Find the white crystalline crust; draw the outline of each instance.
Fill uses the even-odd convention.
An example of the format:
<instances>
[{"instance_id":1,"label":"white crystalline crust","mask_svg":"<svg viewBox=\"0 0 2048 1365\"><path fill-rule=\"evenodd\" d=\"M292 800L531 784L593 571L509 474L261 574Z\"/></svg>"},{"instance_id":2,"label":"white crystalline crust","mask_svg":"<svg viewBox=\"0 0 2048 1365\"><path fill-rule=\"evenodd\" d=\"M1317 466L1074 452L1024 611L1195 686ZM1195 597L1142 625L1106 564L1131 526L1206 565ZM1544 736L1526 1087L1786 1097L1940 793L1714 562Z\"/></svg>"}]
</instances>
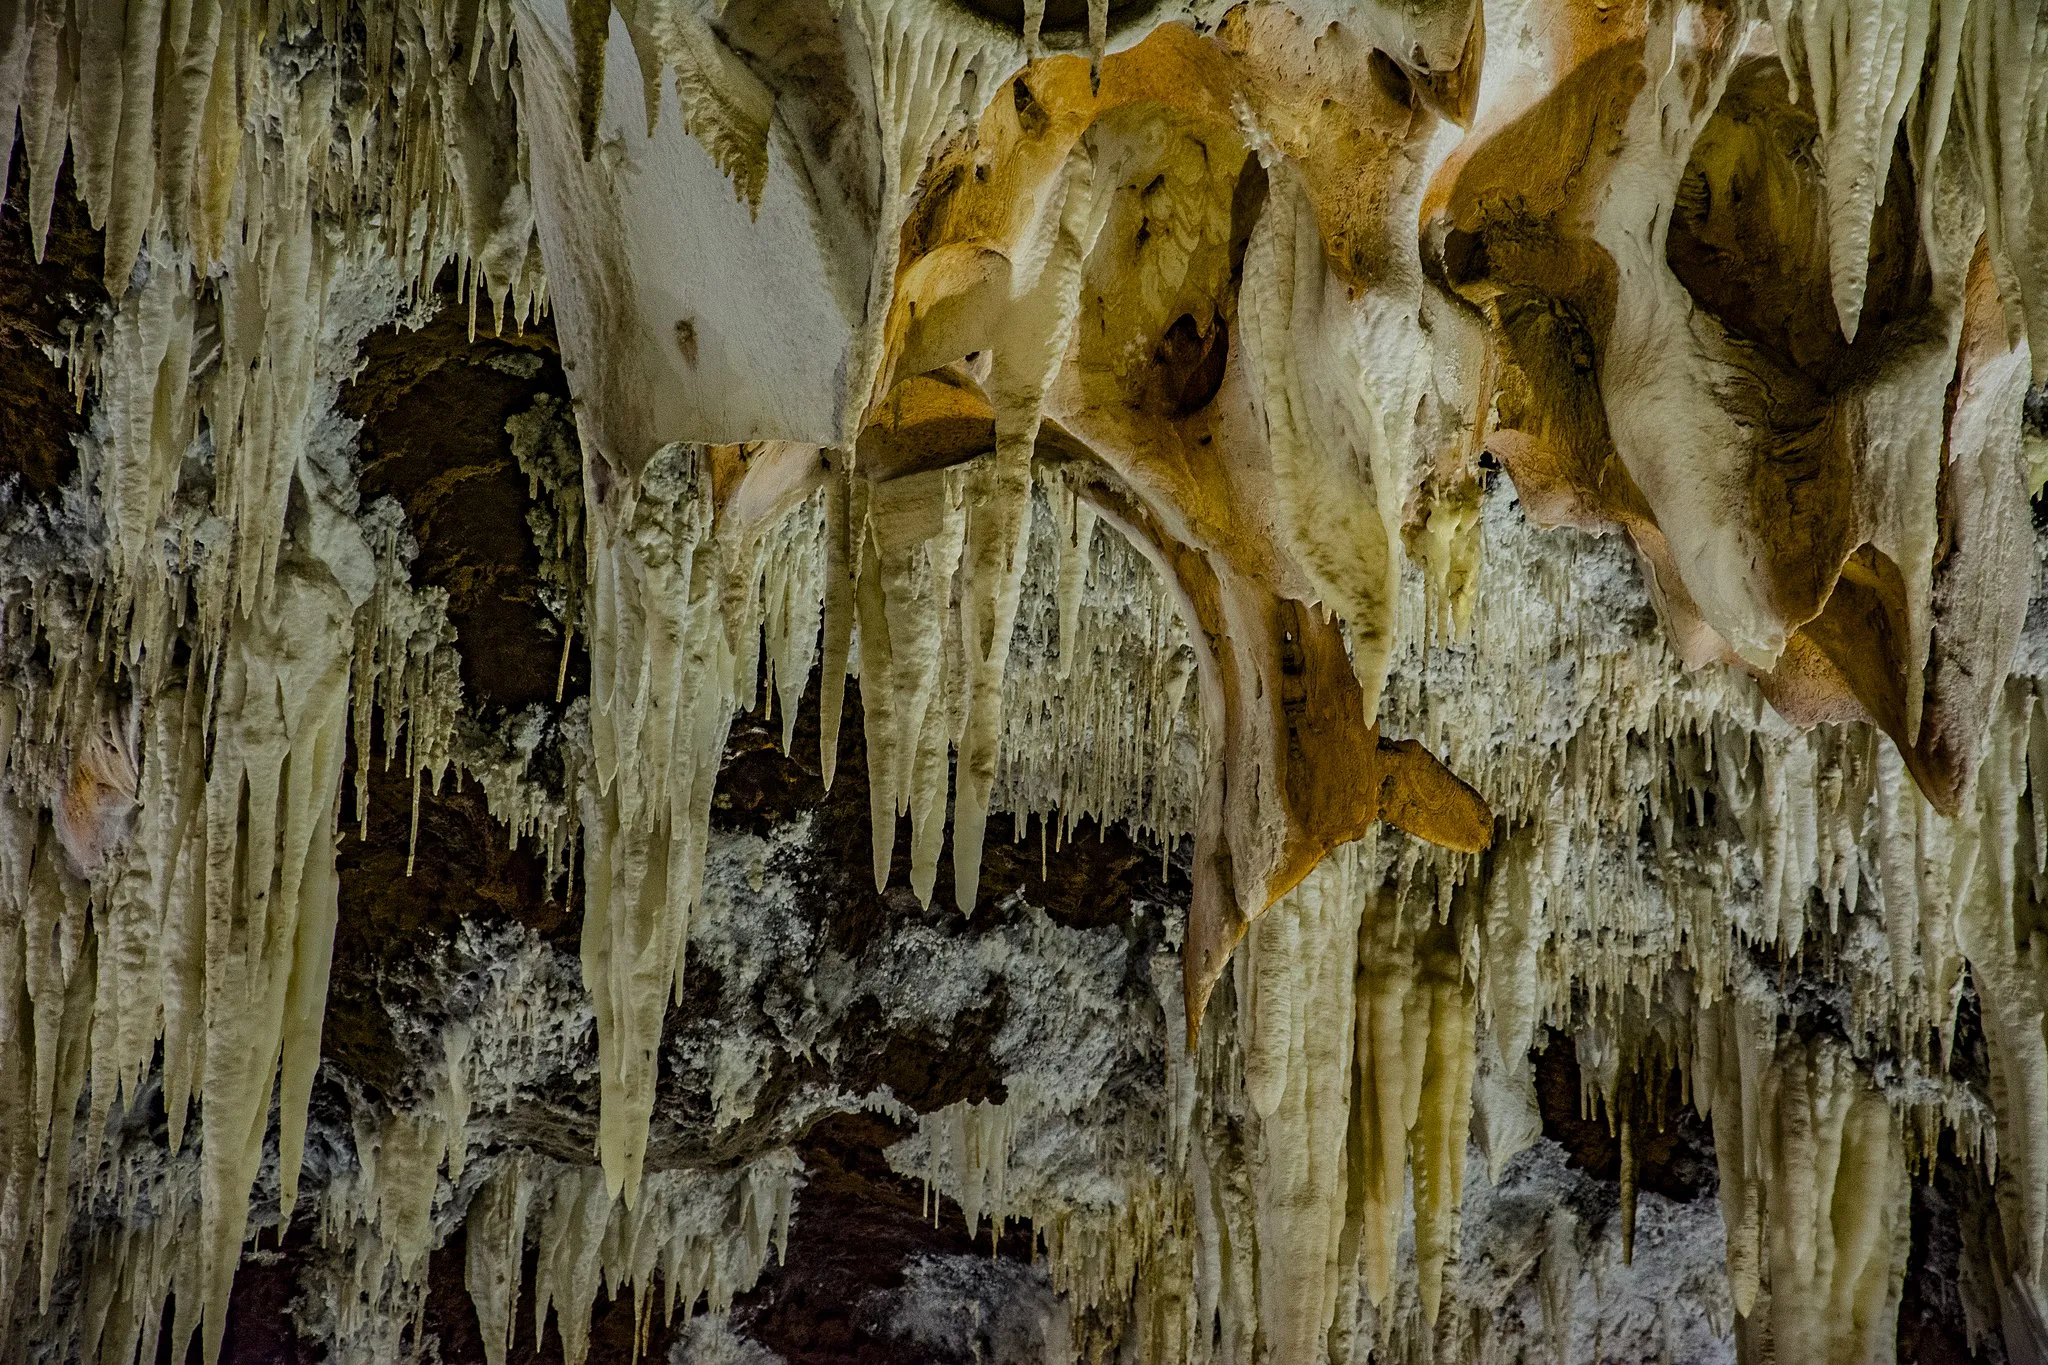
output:
<instances>
[{"instance_id":1,"label":"white crystalline crust","mask_svg":"<svg viewBox=\"0 0 2048 1365\"><path fill-rule=\"evenodd\" d=\"M726 1318L715 1315L707 1315L691 1321L671 1350L668 1360L669 1365L785 1365L783 1357L735 1333Z\"/></svg>"},{"instance_id":2,"label":"white crystalline crust","mask_svg":"<svg viewBox=\"0 0 2048 1365\"><path fill-rule=\"evenodd\" d=\"M902 1289L876 1296L887 1301L863 1305L864 1311L886 1319L888 1336L954 1359L969 1358L995 1365L1045 1365L1072 1360L1076 1354L1068 1337L1065 1311L1046 1284L1043 1269L975 1256L924 1255L907 1265Z\"/></svg>"},{"instance_id":3,"label":"white crystalline crust","mask_svg":"<svg viewBox=\"0 0 2048 1365\"><path fill-rule=\"evenodd\" d=\"M1436 1357L1517 1365L1566 1360L1612 1365L1655 1360L1731 1365L1737 1358L1719 1215L1708 1199L1682 1204L1645 1192L1638 1210L1632 1261L1624 1263L1619 1219L1601 1200L1597 1185L1554 1143L1544 1141L1509 1164L1497 1179L1489 1179L1481 1154L1473 1151L1459 1250L1445 1289L1464 1312L1440 1316L1434 1341L1423 1321L1417 1289L1409 1269L1384 1307L1376 1309L1361 1295L1351 1316L1343 1308L1333 1334L1340 1343L1332 1358L1357 1360L1363 1346L1386 1340L1391 1358Z\"/></svg>"}]
</instances>

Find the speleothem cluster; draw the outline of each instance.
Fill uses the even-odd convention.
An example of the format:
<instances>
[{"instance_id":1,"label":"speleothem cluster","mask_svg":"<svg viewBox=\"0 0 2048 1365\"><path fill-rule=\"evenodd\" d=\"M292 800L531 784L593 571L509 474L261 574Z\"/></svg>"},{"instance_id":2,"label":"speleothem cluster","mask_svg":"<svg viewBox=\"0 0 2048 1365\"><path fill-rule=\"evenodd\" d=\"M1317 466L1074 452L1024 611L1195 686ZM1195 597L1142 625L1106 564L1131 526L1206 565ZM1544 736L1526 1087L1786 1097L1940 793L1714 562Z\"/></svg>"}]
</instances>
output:
<instances>
[{"instance_id":1,"label":"speleothem cluster","mask_svg":"<svg viewBox=\"0 0 2048 1365\"><path fill-rule=\"evenodd\" d=\"M31 401L29 362L60 367L75 418L47 477L20 455L0 508L0 1346L7 1359L220 1359L244 1260L297 1236L297 1329L335 1361L435 1358L429 1267L457 1238L480 1351L494 1365L549 1334L581 1365L599 1292L631 1289L631 1340L685 1360L778 1360L729 1318L805 1219L805 1135L830 1116L879 1115L902 1133L886 1159L1000 1246L1021 1227L1029 1255L1002 1274L919 1260L890 1299L895 1337L939 1357L1150 1362L1745 1359L1854 1365L1895 1359L1918 1197L1945 1171L1949 1291L1966 1349L2048 1362L2048 605L2033 506L2048 462L2048 6L2017 0L0 0L0 92L25 269L81 204L102 292L67 294L0 385ZM416 843L422 806L466 786L542 865L527 898L571 916L579 952L475 916L433 942L380 944L393 1062L378 1081L323 1041L352 844L372 848L372 774ZM524 616L492 626L435 548L487 510L371 448L406 425L503 443L523 485ZM732 822L740 714L816 775L816 808L754 830ZM1547 1133L1537 1060L1570 1040L1582 1114L1618 1144L1612 1208ZM881 1037L965 1037L993 1000L973 1099L847 1061ZM464 349L516 407L422 413L393 397ZM1683 1123L1713 1152L1695 1200L1642 1191L1643 1152ZM1158 865L1157 883L1052 878L1085 825ZM826 808L856 717L870 840L849 858ZM538 654L536 696L506 705L479 667Z\"/></svg>"}]
</instances>

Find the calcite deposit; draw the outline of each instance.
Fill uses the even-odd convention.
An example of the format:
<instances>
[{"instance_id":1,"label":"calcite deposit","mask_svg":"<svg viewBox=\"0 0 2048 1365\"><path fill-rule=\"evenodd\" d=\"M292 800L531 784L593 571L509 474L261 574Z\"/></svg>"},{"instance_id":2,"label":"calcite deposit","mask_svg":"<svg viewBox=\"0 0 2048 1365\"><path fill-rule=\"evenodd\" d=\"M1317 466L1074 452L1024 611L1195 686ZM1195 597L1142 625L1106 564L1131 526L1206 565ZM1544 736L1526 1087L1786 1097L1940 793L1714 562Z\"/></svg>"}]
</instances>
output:
<instances>
[{"instance_id":1,"label":"calcite deposit","mask_svg":"<svg viewBox=\"0 0 2048 1365\"><path fill-rule=\"evenodd\" d=\"M2010 0L0 0L0 1359L43 1362L963 1362L1203 1365L2048 1360L2048 514L2048 2Z\"/></svg>"}]
</instances>

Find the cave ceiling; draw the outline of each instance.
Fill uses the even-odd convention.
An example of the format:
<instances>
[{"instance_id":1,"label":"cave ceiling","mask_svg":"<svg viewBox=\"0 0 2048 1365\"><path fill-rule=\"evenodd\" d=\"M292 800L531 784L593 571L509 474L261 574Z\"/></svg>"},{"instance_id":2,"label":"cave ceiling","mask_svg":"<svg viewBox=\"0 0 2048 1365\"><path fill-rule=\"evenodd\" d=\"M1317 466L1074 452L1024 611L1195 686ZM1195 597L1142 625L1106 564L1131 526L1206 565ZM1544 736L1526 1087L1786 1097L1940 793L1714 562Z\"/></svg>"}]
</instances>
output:
<instances>
[{"instance_id":1,"label":"cave ceiling","mask_svg":"<svg viewBox=\"0 0 2048 1365\"><path fill-rule=\"evenodd\" d=\"M2048 3L2016 0L0 0L0 1281L0 1361L57 1362L1294 1365L1447 1362L2048 1362L2048 263Z\"/></svg>"}]
</instances>

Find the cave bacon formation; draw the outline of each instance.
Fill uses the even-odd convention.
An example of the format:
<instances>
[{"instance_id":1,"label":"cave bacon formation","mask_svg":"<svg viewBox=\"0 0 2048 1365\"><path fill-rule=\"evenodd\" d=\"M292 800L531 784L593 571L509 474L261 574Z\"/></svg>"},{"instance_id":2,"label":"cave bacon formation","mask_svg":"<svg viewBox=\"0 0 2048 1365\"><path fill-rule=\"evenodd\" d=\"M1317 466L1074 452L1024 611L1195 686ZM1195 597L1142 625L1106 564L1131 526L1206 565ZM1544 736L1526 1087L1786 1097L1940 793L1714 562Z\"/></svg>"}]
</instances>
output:
<instances>
[{"instance_id":1,"label":"cave bacon formation","mask_svg":"<svg viewBox=\"0 0 2048 1365\"><path fill-rule=\"evenodd\" d=\"M10 215L40 261L74 201L90 225L101 293L44 346L77 415L65 479L0 496L0 1353L101 1363L222 1355L238 1273L260 1232L314 1248L300 1324L339 1362L422 1355L431 1258L458 1228L483 1357L508 1360L528 1301L580 1363L599 1293L633 1285L634 1348L700 1305L722 1322L804 1219L800 1131L734 1126L701 1161L665 1139L670 1036L705 928L742 913L715 813L737 714L763 715L829 791L857 723L876 893L896 882L960 934L1000 913L989 824L1119 827L1162 858L1144 1106L1119 1111L1085 1199L1033 1155L1109 1103L1018 1060L998 1102L841 1091L808 1114L878 1110L910 1127L890 1159L980 1226L1025 1223L1059 1319L1045 1358L1163 1362L1720 1358L1856 1365L1896 1359L1919 1191L1949 1171L1968 1345L2048 1363L2048 612L2035 510L2048 460L2048 4L2029 0L0 0ZM512 949L410 1032L404 1082L366 1085L322 1049L349 842L368 837L373 769L419 805L468 782L581 918L573 997L557 1039L511 985L554 949ZM507 384L558 363L567 388L509 422L560 670L525 729L465 693L465 640L403 500L370 494L352 383L437 315L500 342ZM1717 1268L1651 1324L1607 1330L1600 1284L1658 1257L1637 1154L1681 1115L1711 1136ZM1545 1150L1535 1054L1575 1047L1584 1116L1619 1136L1617 1251L1562 1204L1520 1217L1540 1232L1509 1275L1498 1193ZM522 1123L543 1036L581 1061L592 1102L570 1120ZM762 1088L738 1052L714 1092L720 1116ZM1543 1310L1520 1336L1500 1307L1519 1284Z\"/></svg>"}]
</instances>

